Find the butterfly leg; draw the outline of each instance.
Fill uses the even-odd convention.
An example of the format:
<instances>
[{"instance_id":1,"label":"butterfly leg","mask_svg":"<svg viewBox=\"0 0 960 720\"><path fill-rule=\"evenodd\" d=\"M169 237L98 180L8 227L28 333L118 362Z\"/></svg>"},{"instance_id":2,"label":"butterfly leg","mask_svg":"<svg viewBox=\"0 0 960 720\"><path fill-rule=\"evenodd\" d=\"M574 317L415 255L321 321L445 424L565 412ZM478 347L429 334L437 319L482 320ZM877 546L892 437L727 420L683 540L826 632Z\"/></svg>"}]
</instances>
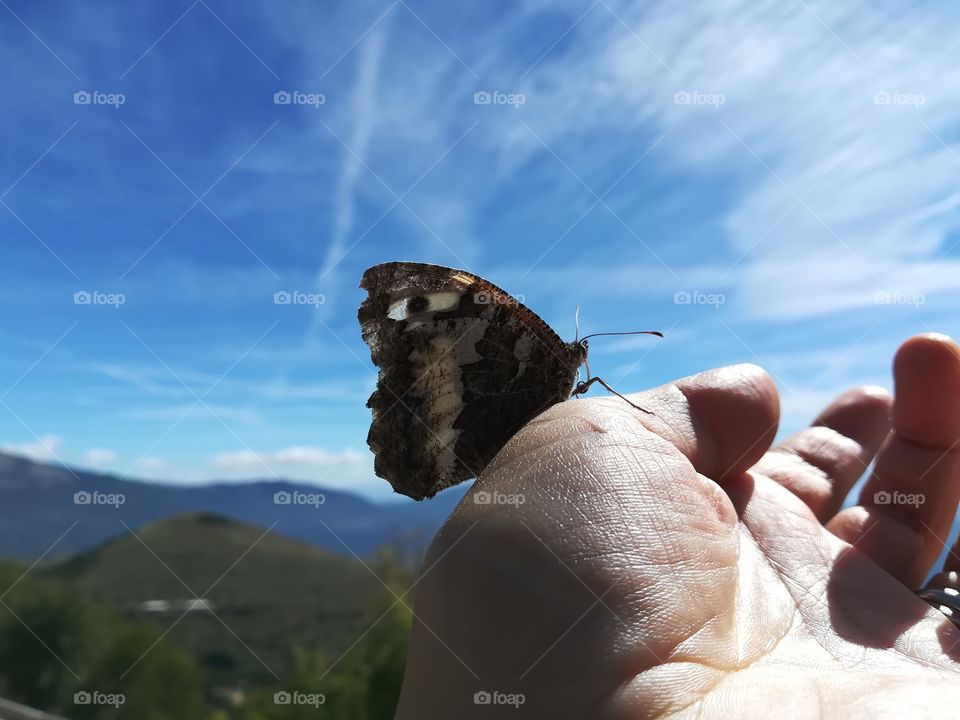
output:
<instances>
[{"instance_id":1,"label":"butterfly leg","mask_svg":"<svg viewBox=\"0 0 960 720\"><path fill-rule=\"evenodd\" d=\"M577 383L570 396L573 397L586 393L592 384L598 383L608 391L620 398L636 409L647 414L653 415L654 413L632 402L626 397L614 389L599 376L593 376L587 380Z\"/></svg>"}]
</instances>

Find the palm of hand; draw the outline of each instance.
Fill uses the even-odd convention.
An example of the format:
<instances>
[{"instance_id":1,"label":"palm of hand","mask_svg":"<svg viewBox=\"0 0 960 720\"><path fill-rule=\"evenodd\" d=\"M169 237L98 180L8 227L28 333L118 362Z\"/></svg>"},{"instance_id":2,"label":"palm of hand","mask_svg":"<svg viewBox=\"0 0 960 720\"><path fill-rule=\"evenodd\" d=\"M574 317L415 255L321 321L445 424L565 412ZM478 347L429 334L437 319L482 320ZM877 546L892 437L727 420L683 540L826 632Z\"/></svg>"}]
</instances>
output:
<instances>
[{"instance_id":1,"label":"palm of hand","mask_svg":"<svg viewBox=\"0 0 960 720\"><path fill-rule=\"evenodd\" d=\"M960 475L960 355L949 340L927 337L905 343L895 365L897 396L890 431L890 399L877 391L848 392L822 413L818 424L769 452L779 413L776 390L757 368L742 366L706 373L635 397L656 415L642 418L617 399L562 403L541 416L510 442L476 487L519 505L475 504L468 495L435 541L418 585L414 636L398 717L517 717L626 718L680 716L767 717L773 709L785 716L872 716L948 709L947 700L960 692L960 630L913 594L939 551L957 503ZM839 512L840 501L880 448L865 504ZM927 495L916 507L873 505L868 499L881 490ZM500 708L474 703L476 692L500 692Z\"/></svg>"}]
</instances>

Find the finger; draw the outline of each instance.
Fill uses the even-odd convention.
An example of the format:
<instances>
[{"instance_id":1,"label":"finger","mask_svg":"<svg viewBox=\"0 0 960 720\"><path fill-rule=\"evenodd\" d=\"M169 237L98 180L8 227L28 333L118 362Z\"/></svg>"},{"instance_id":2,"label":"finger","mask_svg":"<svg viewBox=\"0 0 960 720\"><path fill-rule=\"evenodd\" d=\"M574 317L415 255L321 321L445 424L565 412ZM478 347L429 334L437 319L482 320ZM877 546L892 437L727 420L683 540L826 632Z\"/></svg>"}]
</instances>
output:
<instances>
[{"instance_id":1,"label":"finger","mask_svg":"<svg viewBox=\"0 0 960 720\"><path fill-rule=\"evenodd\" d=\"M960 591L960 562L958 562L957 552L960 550L960 545L955 545L951 552L946 559L943 570L932 576L926 586L934 588L950 588L954 590Z\"/></svg>"},{"instance_id":2,"label":"finger","mask_svg":"<svg viewBox=\"0 0 960 720\"><path fill-rule=\"evenodd\" d=\"M676 383L672 392L669 385L660 389L659 404L662 414L658 416L667 423L668 437L690 460L698 472L721 483L746 471L767 451L776 436L780 414L779 396L774 383L765 371L755 365L743 364L699 374Z\"/></svg>"},{"instance_id":3,"label":"finger","mask_svg":"<svg viewBox=\"0 0 960 720\"><path fill-rule=\"evenodd\" d=\"M866 469L889 432L892 397L881 387L864 387L850 390L842 394L821 413L811 426L795 434L764 455L753 469L782 485L803 500L823 523L835 514L852 487Z\"/></svg>"},{"instance_id":4,"label":"finger","mask_svg":"<svg viewBox=\"0 0 960 720\"><path fill-rule=\"evenodd\" d=\"M940 572L930 579L929 585L935 587L948 587L960 592L960 536L954 540L952 547L945 555L943 566Z\"/></svg>"},{"instance_id":5,"label":"finger","mask_svg":"<svg viewBox=\"0 0 960 720\"><path fill-rule=\"evenodd\" d=\"M763 369L753 364L742 364L703 372L629 397L630 401L648 410L651 414L640 413L617 397L602 400L605 411L620 416L627 413L634 422L666 440L686 456L697 472L720 482L748 470L767 450L775 437L779 419L779 397L774 383ZM553 442L556 429L548 425L557 420L587 419L593 427L602 416L593 400L559 404L528 425L528 430L542 429L536 440L528 435L521 448L525 451L536 444ZM503 454L509 455L522 449L508 446Z\"/></svg>"},{"instance_id":6,"label":"finger","mask_svg":"<svg viewBox=\"0 0 960 720\"><path fill-rule=\"evenodd\" d=\"M917 587L929 570L942 548L960 496L960 348L945 335L930 334L912 337L898 350L894 363L895 391L892 434L879 451L874 473L865 485L859 506L840 513L828 525L829 529L843 539L855 544L889 572L911 587Z\"/></svg>"}]
</instances>

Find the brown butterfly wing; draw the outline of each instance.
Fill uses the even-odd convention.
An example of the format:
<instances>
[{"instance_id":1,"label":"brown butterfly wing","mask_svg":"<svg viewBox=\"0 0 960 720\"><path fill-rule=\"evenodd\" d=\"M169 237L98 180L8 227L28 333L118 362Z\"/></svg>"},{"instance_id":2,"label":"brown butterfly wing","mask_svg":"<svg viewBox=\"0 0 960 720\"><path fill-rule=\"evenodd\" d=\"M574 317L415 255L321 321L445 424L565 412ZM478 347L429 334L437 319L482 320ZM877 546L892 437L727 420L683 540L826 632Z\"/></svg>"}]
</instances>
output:
<instances>
[{"instance_id":1,"label":"brown butterfly wing","mask_svg":"<svg viewBox=\"0 0 960 720\"><path fill-rule=\"evenodd\" d=\"M419 500L480 473L501 448L527 422L548 407L570 396L579 363L579 352L556 335L542 319L498 287L465 271L421 263L393 262L367 269L359 285L369 293L359 310L360 327L379 371L377 387L367 403L374 413L367 443L375 454L375 473L389 481L396 491Z\"/></svg>"}]
</instances>

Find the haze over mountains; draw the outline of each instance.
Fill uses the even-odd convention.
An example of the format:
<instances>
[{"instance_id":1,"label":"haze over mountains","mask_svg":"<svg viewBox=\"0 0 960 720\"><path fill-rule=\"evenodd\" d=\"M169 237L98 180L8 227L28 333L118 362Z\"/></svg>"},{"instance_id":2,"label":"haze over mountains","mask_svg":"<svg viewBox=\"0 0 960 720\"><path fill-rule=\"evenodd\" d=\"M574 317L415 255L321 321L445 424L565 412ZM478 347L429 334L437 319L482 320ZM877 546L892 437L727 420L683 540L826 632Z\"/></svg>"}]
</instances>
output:
<instances>
[{"instance_id":1,"label":"haze over mountains","mask_svg":"<svg viewBox=\"0 0 960 720\"><path fill-rule=\"evenodd\" d=\"M23 457L0 454L0 556L31 561L45 554L51 559L83 551L151 522L183 513L208 512L266 529L339 554L365 556L386 543L425 546L463 495L466 488L454 489L423 503L402 501L375 503L353 494L300 483L271 481L183 486L134 481L31 461Z\"/></svg>"}]
</instances>

